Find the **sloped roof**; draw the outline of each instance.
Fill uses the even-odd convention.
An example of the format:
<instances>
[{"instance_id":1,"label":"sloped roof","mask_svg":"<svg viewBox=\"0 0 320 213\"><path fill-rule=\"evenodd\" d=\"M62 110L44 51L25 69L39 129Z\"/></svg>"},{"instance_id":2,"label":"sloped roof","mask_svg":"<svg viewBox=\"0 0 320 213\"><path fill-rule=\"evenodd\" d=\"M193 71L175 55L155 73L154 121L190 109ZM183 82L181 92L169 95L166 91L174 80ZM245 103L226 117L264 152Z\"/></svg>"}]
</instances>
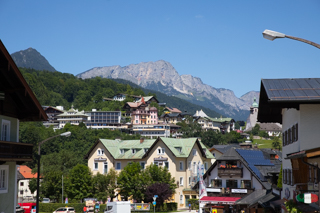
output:
<instances>
[{"instance_id":1,"label":"sloped roof","mask_svg":"<svg viewBox=\"0 0 320 213\"><path fill-rule=\"evenodd\" d=\"M256 190L249 194L243 197L235 202L236 205L251 205L257 203L261 198L265 196L267 191L264 189L259 189L261 190Z\"/></svg>"},{"instance_id":2,"label":"sloped roof","mask_svg":"<svg viewBox=\"0 0 320 213\"><path fill-rule=\"evenodd\" d=\"M228 150L233 147L238 148L240 148L240 145L238 144L228 144L224 145L213 145L212 148L209 150L211 151L211 149L214 149L218 150L219 152L224 153Z\"/></svg>"},{"instance_id":3,"label":"sloped roof","mask_svg":"<svg viewBox=\"0 0 320 213\"><path fill-rule=\"evenodd\" d=\"M214 157L211 152L207 149L203 143L197 140L197 138L167 138L161 137L161 139L170 149L176 157L183 157L187 158L190 154L194 145L198 142L201 147L201 148L206 150L205 155L206 158L214 158ZM182 151L180 152L175 148L180 146Z\"/></svg>"},{"instance_id":4,"label":"sloped roof","mask_svg":"<svg viewBox=\"0 0 320 213\"><path fill-rule=\"evenodd\" d=\"M137 99L137 102L141 102L142 100L143 98L145 102L147 102L151 100L151 99L155 99L155 100L158 104L158 100L153 96L143 96L145 97L141 97L138 101Z\"/></svg>"},{"instance_id":5,"label":"sloped roof","mask_svg":"<svg viewBox=\"0 0 320 213\"><path fill-rule=\"evenodd\" d=\"M44 121L48 119L46 114L29 86L22 75L12 58L0 39L0 65L1 63L0 72L0 90L4 95L3 100L0 100L1 104L0 114L3 115L19 119L21 121Z\"/></svg>"},{"instance_id":6,"label":"sloped roof","mask_svg":"<svg viewBox=\"0 0 320 213\"><path fill-rule=\"evenodd\" d=\"M191 151L195 144L198 144L201 148L202 154L207 158L215 158L204 145L195 138L180 139L160 137L156 139L145 139L141 144L139 140L123 140L99 139L93 146L85 157L87 159L90 153L97 144L100 141L112 156L115 159L142 159L159 140L163 141L164 143L175 156L185 158L189 156ZM136 149L136 153L132 154L132 149ZM181 147L181 152L178 151L176 147ZM122 155L119 151L123 149L124 153ZM146 153L144 149L150 150ZM205 154L202 149L206 150Z\"/></svg>"},{"instance_id":7,"label":"sloped roof","mask_svg":"<svg viewBox=\"0 0 320 213\"><path fill-rule=\"evenodd\" d=\"M269 208L270 206L270 202L280 199L280 196L276 195L271 192L269 192L269 193L259 199L258 203L265 208Z\"/></svg>"},{"instance_id":8,"label":"sloped roof","mask_svg":"<svg viewBox=\"0 0 320 213\"><path fill-rule=\"evenodd\" d=\"M196 113L192 116L197 117L208 117L202 110L202 108L200 111L196 111Z\"/></svg>"},{"instance_id":9,"label":"sloped roof","mask_svg":"<svg viewBox=\"0 0 320 213\"><path fill-rule=\"evenodd\" d=\"M149 139L151 140L146 139L141 143L140 144L140 140L126 140L120 141L118 140L100 139L101 142L115 159L142 159L145 153L144 149L147 148L149 149L156 141L156 139ZM124 154L121 154L119 150L124 149ZM132 149L136 149L136 153L132 154Z\"/></svg>"},{"instance_id":10,"label":"sloped roof","mask_svg":"<svg viewBox=\"0 0 320 213\"><path fill-rule=\"evenodd\" d=\"M33 175L31 168L27 167L29 166L23 165L21 165L18 167L19 171L24 178L26 179L37 178L37 173L34 173Z\"/></svg>"},{"instance_id":11,"label":"sloped roof","mask_svg":"<svg viewBox=\"0 0 320 213\"><path fill-rule=\"evenodd\" d=\"M167 107L164 109L168 109L171 113L181 113L181 111L180 110L176 108Z\"/></svg>"},{"instance_id":12,"label":"sloped roof","mask_svg":"<svg viewBox=\"0 0 320 213\"><path fill-rule=\"evenodd\" d=\"M258 120L260 122L275 122L282 123L282 116L281 112L283 108L294 108L299 109L299 104L320 104L320 78L298 78L294 79L262 79L261 82L259 103Z\"/></svg>"}]
</instances>

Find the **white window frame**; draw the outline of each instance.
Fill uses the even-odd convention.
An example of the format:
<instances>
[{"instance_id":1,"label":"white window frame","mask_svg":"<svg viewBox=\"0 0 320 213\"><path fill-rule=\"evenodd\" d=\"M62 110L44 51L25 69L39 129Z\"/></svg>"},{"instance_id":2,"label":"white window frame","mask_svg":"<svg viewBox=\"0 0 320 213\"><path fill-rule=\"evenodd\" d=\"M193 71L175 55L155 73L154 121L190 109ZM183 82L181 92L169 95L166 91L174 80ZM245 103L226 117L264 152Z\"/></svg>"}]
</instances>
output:
<instances>
[{"instance_id":1,"label":"white window frame","mask_svg":"<svg viewBox=\"0 0 320 213\"><path fill-rule=\"evenodd\" d=\"M124 152L124 149L120 149L120 154L124 154L125 150Z\"/></svg>"},{"instance_id":2,"label":"white window frame","mask_svg":"<svg viewBox=\"0 0 320 213\"><path fill-rule=\"evenodd\" d=\"M154 161L153 164L157 166L159 166L159 162L158 161Z\"/></svg>"},{"instance_id":3,"label":"white window frame","mask_svg":"<svg viewBox=\"0 0 320 213\"><path fill-rule=\"evenodd\" d=\"M103 174L107 174L108 172L108 162L104 162L103 167ZM105 167L107 164L107 171L105 173Z\"/></svg>"},{"instance_id":4,"label":"white window frame","mask_svg":"<svg viewBox=\"0 0 320 213\"><path fill-rule=\"evenodd\" d=\"M98 170L99 167L98 164L99 166L98 162L95 161L93 167L94 167L93 170Z\"/></svg>"},{"instance_id":5,"label":"white window frame","mask_svg":"<svg viewBox=\"0 0 320 213\"><path fill-rule=\"evenodd\" d=\"M163 167L164 166L165 167L169 170L169 161L164 161ZM166 162L168 166L166 167L166 166Z\"/></svg>"},{"instance_id":6,"label":"white window frame","mask_svg":"<svg viewBox=\"0 0 320 213\"><path fill-rule=\"evenodd\" d=\"M188 185L190 186L191 184L191 177L190 175L188 179L189 181Z\"/></svg>"},{"instance_id":7,"label":"white window frame","mask_svg":"<svg viewBox=\"0 0 320 213\"><path fill-rule=\"evenodd\" d=\"M180 177L179 181L179 185L182 186L184 185L183 181L184 183L183 177Z\"/></svg>"},{"instance_id":8,"label":"white window frame","mask_svg":"<svg viewBox=\"0 0 320 213\"><path fill-rule=\"evenodd\" d=\"M160 155L164 155L165 153L165 148L158 148L157 150L157 154Z\"/></svg>"},{"instance_id":9,"label":"white window frame","mask_svg":"<svg viewBox=\"0 0 320 213\"><path fill-rule=\"evenodd\" d=\"M144 169L145 169L146 165L146 162L145 161L141 161L140 164L141 168ZM143 163L144 166L142 166Z\"/></svg>"},{"instance_id":10,"label":"white window frame","mask_svg":"<svg viewBox=\"0 0 320 213\"><path fill-rule=\"evenodd\" d=\"M134 154L138 151L135 149L131 149L133 155Z\"/></svg>"},{"instance_id":11,"label":"white window frame","mask_svg":"<svg viewBox=\"0 0 320 213\"><path fill-rule=\"evenodd\" d=\"M121 169L121 162L116 162L115 167L116 170L122 170ZM118 163L120 166L120 168L118 169Z\"/></svg>"},{"instance_id":12,"label":"white window frame","mask_svg":"<svg viewBox=\"0 0 320 213\"><path fill-rule=\"evenodd\" d=\"M101 155L104 155L104 149L101 149Z\"/></svg>"},{"instance_id":13,"label":"white window frame","mask_svg":"<svg viewBox=\"0 0 320 213\"><path fill-rule=\"evenodd\" d=\"M183 161L180 161L179 164L179 170L182 171L184 170Z\"/></svg>"},{"instance_id":14,"label":"white window frame","mask_svg":"<svg viewBox=\"0 0 320 213\"><path fill-rule=\"evenodd\" d=\"M8 187L9 171L9 165L0 165L0 194L7 193L8 193Z\"/></svg>"},{"instance_id":15,"label":"white window frame","mask_svg":"<svg viewBox=\"0 0 320 213\"><path fill-rule=\"evenodd\" d=\"M180 195L180 204L183 204L183 195Z\"/></svg>"},{"instance_id":16,"label":"white window frame","mask_svg":"<svg viewBox=\"0 0 320 213\"><path fill-rule=\"evenodd\" d=\"M101 149L97 149L97 155L100 156L101 156Z\"/></svg>"},{"instance_id":17,"label":"white window frame","mask_svg":"<svg viewBox=\"0 0 320 213\"><path fill-rule=\"evenodd\" d=\"M188 170L192 170L192 162L190 161L188 161Z\"/></svg>"},{"instance_id":18,"label":"white window frame","mask_svg":"<svg viewBox=\"0 0 320 213\"><path fill-rule=\"evenodd\" d=\"M10 133L11 121L3 119L2 118L1 131L1 140L4 141L10 141ZM6 129L4 129L4 126L6 126Z\"/></svg>"},{"instance_id":19,"label":"white window frame","mask_svg":"<svg viewBox=\"0 0 320 213\"><path fill-rule=\"evenodd\" d=\"M144 153L148 152L148 148L144 148Z\"/></svg>"}]
</instances>

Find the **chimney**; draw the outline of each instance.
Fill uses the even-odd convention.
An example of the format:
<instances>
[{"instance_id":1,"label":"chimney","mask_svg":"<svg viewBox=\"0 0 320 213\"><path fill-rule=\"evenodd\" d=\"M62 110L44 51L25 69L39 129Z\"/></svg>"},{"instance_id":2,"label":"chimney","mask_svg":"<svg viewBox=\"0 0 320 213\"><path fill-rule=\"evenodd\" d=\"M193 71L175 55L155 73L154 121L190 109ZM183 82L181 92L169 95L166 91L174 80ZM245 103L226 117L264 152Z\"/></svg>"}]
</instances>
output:
<instances>
[{"instance_id":1,"label":"chimney","mask_svg":"<svg viewBox=\"0 0 320 213\"><path fill-rule=\"evenodd\" d=\"M140 139L140 143L143 143L144 142L144 138L142 136Z\"/></svg>"}]
</instances>

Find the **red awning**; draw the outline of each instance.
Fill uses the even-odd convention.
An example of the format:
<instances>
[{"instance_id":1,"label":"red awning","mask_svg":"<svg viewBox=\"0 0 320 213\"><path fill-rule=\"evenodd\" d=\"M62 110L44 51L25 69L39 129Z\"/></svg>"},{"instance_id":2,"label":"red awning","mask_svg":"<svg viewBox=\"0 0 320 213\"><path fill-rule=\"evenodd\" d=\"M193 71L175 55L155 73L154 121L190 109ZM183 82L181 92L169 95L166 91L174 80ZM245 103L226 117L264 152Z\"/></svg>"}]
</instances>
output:
<instances>
[{"instance_id":1,"label":"red awning","mask_svg":"<svg viewBox=\"0 0 320 213\"><path fill-rule=\"evenodd\" d=\"M241 198L242 197L215 197L205 196L201 198L200 201L202 203L221 204L235 204L233 203Z\"/></svg>"}]
</instances>

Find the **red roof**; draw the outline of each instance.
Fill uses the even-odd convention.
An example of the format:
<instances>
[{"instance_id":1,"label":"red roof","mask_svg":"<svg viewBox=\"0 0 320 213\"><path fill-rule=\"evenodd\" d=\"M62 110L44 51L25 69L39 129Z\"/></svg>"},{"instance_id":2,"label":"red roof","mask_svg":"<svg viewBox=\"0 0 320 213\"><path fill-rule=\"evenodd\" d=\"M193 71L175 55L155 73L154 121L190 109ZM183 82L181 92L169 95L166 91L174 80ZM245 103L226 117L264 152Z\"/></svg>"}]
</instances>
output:
<instances>
[{"instance_id":1,"label":"red roof","mask_svg":"<svg viewBox=\"0 0 320 213\"><path fill-rule=\"evenodd\" d=\"M240 199L242 197L217 197L205 196L201 198L200 201L205 202L216 204L216 203L221 204L232 204L236 201Z\"/></svg>"},{"instance_id":2,"label":"red roof","mask_svg":"<svg viewBox=\"0 0 320 213\"><path fill-rule=\"evenodd\" d=\"M33 174L32 175L32 171L28 166L22 165L21 164L18 168L20 172L24 177L25 178L29 179L32 178L37 178L37 173Z\"/></svg>"}]
</instances>

